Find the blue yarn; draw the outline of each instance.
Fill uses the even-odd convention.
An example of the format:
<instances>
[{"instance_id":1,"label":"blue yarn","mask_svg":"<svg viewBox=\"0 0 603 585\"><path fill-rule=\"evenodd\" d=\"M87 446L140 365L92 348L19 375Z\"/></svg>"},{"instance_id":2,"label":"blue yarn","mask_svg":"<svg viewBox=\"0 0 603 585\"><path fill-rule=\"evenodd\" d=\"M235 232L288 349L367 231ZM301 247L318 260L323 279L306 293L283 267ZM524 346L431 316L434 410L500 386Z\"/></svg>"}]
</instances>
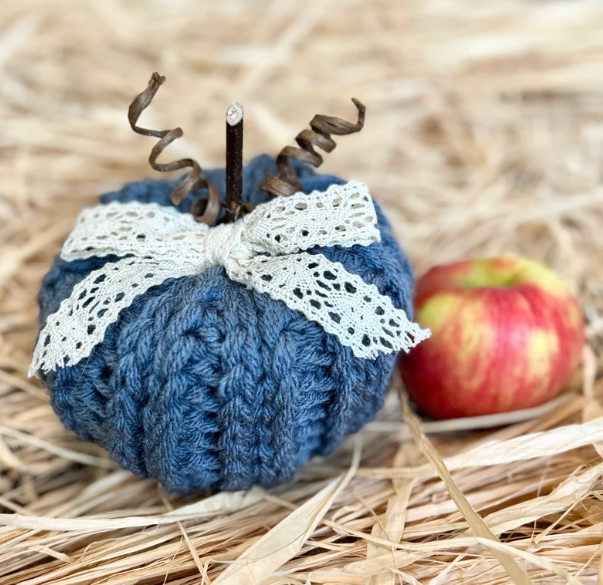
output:
<instances>
[{"instance_id":1,"label":"blue yarn","mask_svg":"<svg viewBox=\"0 0 603 585\"><path fill-rule=\"evenodd\" d=\"M396 356L382 355L374 360L360 359L319 326L286 305L229 280L221 267L213 267L196 276L169 280L141 295L108 329L103 343L95 348L87 360L42 376L51 394L53 407L66 426L85 440L98 442L123 466L140 475L153 477L169 490L185 493L193 489L212 487L227 490L249 489L254 483L268 488L287 482L310 457L329 454L339 446L347 434L354 433L374 417L381 406ZM400 249L381 210L376 206L382 242L366 247L313 249L372 283L410 316L413 281L410 264ZM58 258L44 280L39 296L41 325L70 293L73 286L113 257L66 262ZM147 180L126 185L122 190L102 196L101 201L141 201L169 205L174 182ZM259 204L269 198L258 186L267 172L276 173L275 161L265 154L252 160L244 170L244 200ZM317 174L305 165L296 166L304 191L323 190L341 179ZM205 173L224 197L225 175L221 168ZM181 211L187 211L197 192L178 205Z\"/></svg>"}]
</instances>

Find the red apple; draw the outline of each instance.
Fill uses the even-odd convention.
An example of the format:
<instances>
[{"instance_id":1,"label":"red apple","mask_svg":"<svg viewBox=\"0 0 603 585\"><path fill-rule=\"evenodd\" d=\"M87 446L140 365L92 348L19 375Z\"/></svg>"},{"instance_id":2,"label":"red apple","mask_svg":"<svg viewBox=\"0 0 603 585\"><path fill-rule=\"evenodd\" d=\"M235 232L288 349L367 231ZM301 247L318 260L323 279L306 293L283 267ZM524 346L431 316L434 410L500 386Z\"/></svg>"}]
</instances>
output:
<instances>
[{"instance_id":1,"label":"red apple","mask_svg":"<svg viewBox=\"0 0 603 585\"><path fill-rule=\"evenodd\" d=\"M532 407L545 402L561 393L579 364L584 340L584 324L578 302L560 278L539 263L524 258L508 257L470 260L434 267L418 280L415 301L415 317L421 326L431 329L433 335L401 358L402 377L409 393L421 411L435 418L465 417L504 412Z\"/></svg>"}]
</instances>

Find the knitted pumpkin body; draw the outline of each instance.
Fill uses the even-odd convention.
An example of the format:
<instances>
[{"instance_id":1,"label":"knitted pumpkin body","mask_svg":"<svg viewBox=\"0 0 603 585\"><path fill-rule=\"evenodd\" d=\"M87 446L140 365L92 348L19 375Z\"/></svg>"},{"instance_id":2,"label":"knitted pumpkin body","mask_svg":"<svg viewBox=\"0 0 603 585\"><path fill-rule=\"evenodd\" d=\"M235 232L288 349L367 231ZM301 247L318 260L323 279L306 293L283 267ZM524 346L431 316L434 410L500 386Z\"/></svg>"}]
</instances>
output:
<instances>
[{"instance_id":1,"label":"knitted pumpkin body","mask_svg":"<svg viewBox=\"0 0 603 585\"><path fill-rule=\"evenodd\" d=\"M84 439L101 444L118 463L140 475L153 477L169 490L183 493L208 487L230 490L249 489L254 483L269 488L289 481L297 469L313 456L330 454L347 437L373 418L381 406L395 360L395 354L380 354L374 359L361 359L316 323L277 300L230 280L222 267L214 266L195 276L168 279L139 296L106 331L104 339L87 358L77 364L40 375L51 393L53 407L65 425ZM410 266L380 209L376 206L381 241L367 246L312 248L308 252L327 256L378 289L410 317L413 282ZM114 258L107 257L67 262L58 258L45 278L39 297L42 325L82 279ZM101 203L137 201L169 206L174 182L146 180L101 197ZM244 171L244 200L258 205L271 198L258 187L267 172L276 173L274 159L263 155L251 161ZM296 168L304 193L345 182L331 176L318 175L300 164ZM224 169L205 173L224 198ZM197 191L182 202L177 209L186 214Z\"/></svg>"}]
</instances>

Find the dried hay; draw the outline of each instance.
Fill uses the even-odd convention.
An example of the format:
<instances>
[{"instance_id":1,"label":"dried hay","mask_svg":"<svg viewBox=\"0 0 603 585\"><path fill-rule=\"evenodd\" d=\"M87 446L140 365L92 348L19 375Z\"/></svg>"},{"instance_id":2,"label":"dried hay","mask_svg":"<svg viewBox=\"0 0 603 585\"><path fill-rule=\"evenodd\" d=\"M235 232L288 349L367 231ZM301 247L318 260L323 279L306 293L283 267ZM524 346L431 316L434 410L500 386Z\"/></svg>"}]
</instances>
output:
<instances>
[{"instance_id":1,"label":"dried hay","mask_svg":"<svg viewBox=\"0 0 603 585\"><path fill-rule=\"evenodd\" d=\"M602 550L603 380L597 378L603 352L603 190L600 184L603 166L603 5L595 2L408 0L205 1L182 0L70 2L63 0L4 0L0 5L0 367L0 577L2 584L154 584L231 583L470 584L597 582ZM276 490L169 498L151 480L139 480L115 466L97 446L81 443L59 423L40 384L25 377L36 330L35 292L79 209L99 193L153 173L145 163L152 143L131 133L125 119L126 106L155 69L169 78L142 123L155 127L183 126L187 138L171 146L174 155L193 155L205 166L223 164L225 106L238 99L246 108L246 157L263 151L278 152L318 112L353 117L352 95L368 105L367 127L359 136L343 139L323 170L366 181L389 212L398 236L419 272L431 265L467 256L513 251L540 259L558 271L579 295L589 322L584 370L565 396L534 411L468 420L420 423L407 409L403 425L397 396L392 393L380 417L331 459L311 461L290 485Z\"/></svg>"}]
</instances>

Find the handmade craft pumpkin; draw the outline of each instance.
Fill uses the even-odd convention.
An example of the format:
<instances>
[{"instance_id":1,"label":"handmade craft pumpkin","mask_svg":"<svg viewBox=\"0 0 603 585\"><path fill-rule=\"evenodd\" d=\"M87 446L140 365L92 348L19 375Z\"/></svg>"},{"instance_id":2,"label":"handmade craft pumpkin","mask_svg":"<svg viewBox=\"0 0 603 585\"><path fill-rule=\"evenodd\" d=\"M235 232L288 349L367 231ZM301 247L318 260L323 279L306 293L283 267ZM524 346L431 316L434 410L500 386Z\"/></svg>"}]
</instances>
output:
<instances>
[{"instance_id":1,"label":"handmade craft pumpkin","mask_svg":"<svg viewBox=\"0 0 603 585\"><path fill-rule=\"evenodd\" d=\"M408 320L412 305L413 280L409 263L392 235L389 224L363 184L315 174L307 165L289 162L300 192L290 197L273 197L262 188L267 175L276 175L283 166L265 154L252 160L244 170L241 208L248 214L229 224L223 208L211 226L196 222L189 211L202 199L209 203L212 189L222 202L227 198L225 169L207 171L201 178L211 189L193 189L176 206L170 197L181 182L144 180L102 197L99 206L84 211L43 283L39 296L41 330L32 365L50 391L53 406L65 425L84 439L100 443L118 463L140 475L154 477L170 491L187 492L195 488L248 489L254 484L270 487L287 482L308 458L331 453L344 439L374 417L381 405L397 352L419 342L427 334Z\"/></svg>"}]
</instances>

